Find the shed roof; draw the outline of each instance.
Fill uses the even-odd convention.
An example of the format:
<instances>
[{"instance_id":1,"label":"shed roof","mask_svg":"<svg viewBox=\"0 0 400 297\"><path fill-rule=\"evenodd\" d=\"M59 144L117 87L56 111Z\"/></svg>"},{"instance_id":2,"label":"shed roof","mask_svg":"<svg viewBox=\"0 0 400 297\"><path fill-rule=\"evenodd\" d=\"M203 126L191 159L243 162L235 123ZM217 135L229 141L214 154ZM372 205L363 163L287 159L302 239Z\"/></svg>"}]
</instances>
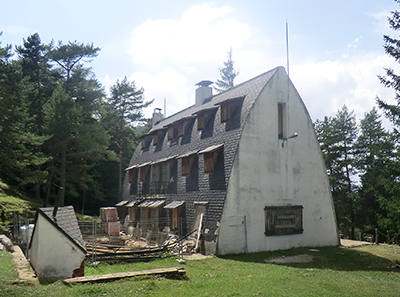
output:
<instances>
[{"instance_id":1,"label":"shed roof","mask_svg":"<svg viewBox=\"0 0 400 297\"><path fill-rule=\"evenodd\" d=\"M139 207L143 208L144 207L151 208L155 208L160 206L165 203L165 200L147 200L143 201L143 202L139 204Z\"/></svg>"},{"instance_id":2,"label":"shed roof","mask_svg":"<svg viewBox=\"0 0 400 297\"><path fill-rule=\"evenodd\" d=\"M86 249L84 247L84 242L82 236L73 206L67 206L63 207L58 207L57 213L55 219L53 216L54 207L39 208L36 216L41 215L74 243L79 248L86 253ZM36 223L32 235L33 238L36 228Z\"/></svg>"},{"instance_id":3,"label":"shed roof","mask_svg":"<svg viewBox=\"0 0 400 297\"><path fill-rule=\"evenodd\" d=\"M186 202L184 201L174 201L170 203L167 205L163 207L166 209L173 209L177 208L181 206Z\"/></svg>"},{"instance_id":4,"label":"shed roof","mask_svg":"<svg viewBox=\"0 0 400 297\"><path fill-rule=\"evenodd\" d=\"M126 206L124 205L128 204L129 201L125 200L118 202L115 206L119 207L122 206Z\"/></svg>"}]
</instances>

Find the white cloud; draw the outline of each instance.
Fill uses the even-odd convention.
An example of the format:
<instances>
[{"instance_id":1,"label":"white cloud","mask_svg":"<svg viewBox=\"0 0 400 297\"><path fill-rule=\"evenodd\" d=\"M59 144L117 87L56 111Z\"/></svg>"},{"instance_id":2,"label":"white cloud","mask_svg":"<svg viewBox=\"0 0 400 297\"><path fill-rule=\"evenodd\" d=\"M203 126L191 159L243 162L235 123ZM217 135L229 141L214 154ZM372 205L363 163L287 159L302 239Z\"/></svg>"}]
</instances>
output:
<instances>
[{"instance_id":1,"label":"white cloud","mask_svg":"<svg viewBox=\"0 0 400 297\"><path fill-rule=\"evenodd\" d=\"M181 18L176 20L168 19L155 20L149 19L134 29L132 33L131 46L129 50L134 65L137 70L131 77L140 85L144 87L146 98L150 99L155 98L155 102L146 112L146 116L150 116L154 108L164 108L163 99L167 98L167 116L193 104L195 89L194 84L204 79L216 80L219 76L218 67L222 66L227 57L227 53L232 46L235 58L240 51L242 59L252 59L260 55L240 50L251 37L252 32L248 25L240 22L231 16L235 10L229 6L215 7L208 4L203 5L193 6L182 14Z\"/></svg>"},{"instance_id":2,"label":"white cloud","mask_svg":"<svg viewBox=\"0 0 400 297\"><path fill-rule=\"evenodd\" d=\"M195 99L190 95L194 94L194 87L191 89L185 77L172 68L164 68L163 70L155 75L148 73L138 72L133 74L130 78L131 80L135 80L137 87L144 87L146 101L150 101L154 98L154 102L151 107L147 109L145 115L150 118L154 108L161 108L164 114L164 99L166 99L167 105L167 116L177 112L193 104Z\"/></svg>"},{"instance_id":3,"label":"white cloud","mask_svg":"<svg viewBox=\"0 0 400 297\"><path fill-rule=\"evenodd\" d=\"M177 67L184 67L190 63L199 64L216 60L220 53L226 53L230 47L236 48L241 46L250 36L250 30L249 26L240 22L229 16L233 9L227 5L219 8L205 4L198 6L194 6L183 13L181 19L177 20L164 19L162 20L148 20L133 30L131 44L130 54L132 55L133 61L139 68L151 66L153 71L165 67L169 67L173 64Z\"/></svg>"},{"instance_id":4,"label":"white cloud","mask_svg":"<svg viewBox=\"0 0 400 297\"><path fill-rule=\"evenodd\" d=\"M376 104L376 98L377 96L386 101L393 102L393 90L384 88L377 77L377 75L384 75L384 71L383 67L393 67L398 68L388 56L382 54L368 53L337 60L331 61L312 62L291 66L291 78L305 102L313 120L321 119L325 116L333 116L345 104L350 110L354 110L358 119L362 118L365 112L369 112Z\"/></svg>"},{"instance_id":5,"label":"white cloud","mask_svg":"<svg viewBox=\"0 0 400 297\"><path fill-rule=\"evenodd\" d=\"M240 74L236 81L238 84L286 62L285 54L276 50L277 45L259 32L234 18L234 9L228 6L218 7L205 4L192 7L183 13L180 19L147 20L133 30L130 49L129 49L136 71L130 78L135 80L138 87L144 87L147 101L155 98L154 104L144 113L150 118L154 108L164 108L164 97L167 101L167 116L194 104L194 84L203 79L216 80L219 76L218 67L222 66L229 48L233 46L233 58L236 68L240 70ZM368 52L364 48L360 49L360 40L364 37L360 36L348 45L348 51L336 60L312 61L299 62L290 66L290 76L304 101L313 120L321 119L325 116L333 116L345 103L350 110L354 110L358 119L374 107L377 96L387 101L393 101L393 91L385 88L380 84L377 75L384 74L383 67L393 67L393 61L381 52ZM382 22L382 14L374 17Z\"/></svg>"}]
</instances>

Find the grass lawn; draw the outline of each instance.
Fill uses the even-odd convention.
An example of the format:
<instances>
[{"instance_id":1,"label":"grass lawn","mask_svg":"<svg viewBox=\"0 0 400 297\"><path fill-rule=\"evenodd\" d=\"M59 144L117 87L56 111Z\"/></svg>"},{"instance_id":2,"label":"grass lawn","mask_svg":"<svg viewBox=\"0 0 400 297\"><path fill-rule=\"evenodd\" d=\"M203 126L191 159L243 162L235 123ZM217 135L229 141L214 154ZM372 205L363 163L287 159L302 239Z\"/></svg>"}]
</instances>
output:
<instances>
[{"instance_id":1,"label":"grass lawn","mask_svg":"<svg viewBox=\"0 0 400 297\"><path fill-rule=\"evenodd\" d=\"M60 282L44 285L37 283L18 283L15 272L12 266L11 255L0 251L0 296L184 296L400 296L400 268L394 268L396 262L400 262L400 248L389 246L367 246L357 248L346 249L334 248L322 248L317 251L312 252L307 249L295 249L286 251L217 257L201 260L188 260L183 264L188 276L188 280L174 280L150 277L144 277L99 284L82 284L67 286ZM96 267L91 267L89 263L85 269L85 274L89 275L167 267L179 266L174 256L146 263L120 263L111 265L102 263ZM295 263L275 264L265 263L264 259L277 256L286 256L305 253L317 256L317 261L306 263Z\"/></svg>"}]
</instances>

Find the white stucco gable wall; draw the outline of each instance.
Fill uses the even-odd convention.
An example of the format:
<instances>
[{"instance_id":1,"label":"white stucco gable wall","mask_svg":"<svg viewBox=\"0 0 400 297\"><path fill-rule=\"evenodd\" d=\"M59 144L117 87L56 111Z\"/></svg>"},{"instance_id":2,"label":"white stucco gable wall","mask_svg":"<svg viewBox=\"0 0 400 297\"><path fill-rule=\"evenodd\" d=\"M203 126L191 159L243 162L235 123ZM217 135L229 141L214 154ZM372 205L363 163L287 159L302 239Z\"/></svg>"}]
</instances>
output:
<instances>
[{"instance_id":1,"label":"white stucco gable wall","mask_svg":"<svg viewBox=\"0 0 400 297\"><path fill-rule=\"evenodd\" d=\"M39 213L35 228L36 229L32 240L31 249L31 256L30 261L35 271L39 278L67 278L71 277L74 270L80 267L81 264L85 257L85 253L74 244L72 241Z\"/></svg>"},{"instance_id":2,"label":"white stucco gable wall","mask_svg":"<svg viewBox=\"0 0 400 297\"><path fill-rule=\"evenodd\" d=\"M321 151L314 132L311 120L302 100L289 80L283 68L279 67L256 100L245 124L230 177L225 204L219 230L217 252L221 254L273 250L304 246L322 246L337 245L339 241L333 203ZM284 206L286 205L303 205L303 233L292 235L265 236L265 206ZM282 140L278 138L278 103L284 103L287 115L287 137L297 133L298 137L287 140L282 148Z\"/></svg>"}]
</instances>

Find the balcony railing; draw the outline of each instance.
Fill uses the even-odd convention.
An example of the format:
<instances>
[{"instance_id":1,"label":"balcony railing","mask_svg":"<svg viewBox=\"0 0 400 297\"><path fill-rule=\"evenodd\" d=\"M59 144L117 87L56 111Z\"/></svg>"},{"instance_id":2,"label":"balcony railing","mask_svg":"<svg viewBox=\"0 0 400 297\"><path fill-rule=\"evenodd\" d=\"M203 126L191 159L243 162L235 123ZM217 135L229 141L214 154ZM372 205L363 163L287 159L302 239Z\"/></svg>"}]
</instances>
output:
<instances>
[{"instance_id":1,"label":"balcony railing","mask_svg":"<svg viewBox=\"0 0 400 297\"><path fill-rule=\"evenodd\" d=\"M161 182L157 181L158 182L141 182L137 183L136 189L134 191L135 194L140 196L144 195L155 194L172 194L176 193L177 189L176 183L165 182Z\"/></svg>"}]
</instances>

